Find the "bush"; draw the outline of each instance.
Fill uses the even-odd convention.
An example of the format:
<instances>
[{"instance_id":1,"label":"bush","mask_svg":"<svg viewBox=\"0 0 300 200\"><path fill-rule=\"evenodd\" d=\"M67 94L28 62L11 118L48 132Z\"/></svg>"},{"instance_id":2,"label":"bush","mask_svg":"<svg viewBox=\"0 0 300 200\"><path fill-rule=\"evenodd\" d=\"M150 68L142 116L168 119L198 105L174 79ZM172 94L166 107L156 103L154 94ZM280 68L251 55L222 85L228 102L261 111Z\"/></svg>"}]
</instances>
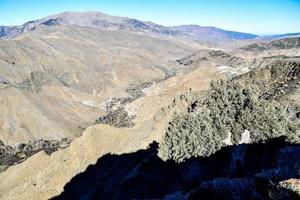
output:
<instances>
[{"instance_id":1,"label":"bush","mask_svg":"<svg viewBox=\"0 0 300 200\"><path fill-rule=\"evenodd\" d=\"M198 110L192 113L176 114L170 123L165 135L159 147L159 156L164 160L172 159L179 163L191 157L208 156L215 152L227 144L223 141L230 135L232 136L229 139L231 144L238 144L242 138L242 133L247 129L250 133L250 139L251 143L257 142L284 135L288 136L293 135L296 129L290 123L287 119L281 106L277 103L273 101L268 102L264 100L259 100L257 94L253 89L243 86L238 83L230 81L222 81L211 82L211 88L208 92L203 104Z\"/></svg>"}]
</instances>

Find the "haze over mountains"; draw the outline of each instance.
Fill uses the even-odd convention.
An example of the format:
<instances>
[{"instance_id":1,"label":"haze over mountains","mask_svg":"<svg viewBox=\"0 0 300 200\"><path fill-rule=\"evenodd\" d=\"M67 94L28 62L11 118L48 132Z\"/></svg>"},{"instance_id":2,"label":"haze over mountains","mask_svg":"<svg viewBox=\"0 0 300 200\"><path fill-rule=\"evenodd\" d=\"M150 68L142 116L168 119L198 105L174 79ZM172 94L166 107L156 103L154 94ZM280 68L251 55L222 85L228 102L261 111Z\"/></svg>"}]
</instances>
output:
<instances>
[{"instance_id":1,"label":"haze over mountains","mask_svg":"<svg viewBox=\"0 0 300 200\"><path fill-rule=\"evenodd\" d=\"M254 34L244 33L194 25L185 25L168 27L149 22L123 17L110 16L99 12L64 12L28 22L20 26L0 26L0 199L48 199L58 195L64 190L64 186L78 173L83 172L105 154L120 154L132 152L147 148L152 141L161 142L170 121L175 113L192 112L201 103L212 80L224 79L237 81L257 88L260 94L285 106L290 120L299 121L300 105L299 99L300 69L300 38L298 33L261 37ZM117 196L123 194L121 189L142 186L147 178L141 166L149 166L147 159L139 159L129 162L128 168L114 168L115 179L106 179L103 171L98 175L106 182L114 184L114 188L105 188L108 195ZM155 198L163 198L173 192L186 189L183 194L187 197L202 184L203 179L198 183L193 177L202 176L197 160L180 169L183 181L158 191ZM251 195L260 190L252 185L256 173L261 172L264 178L269 176L262 167L270 167L270 162L287 163L286 156L289 152L284 148L292 148L298 154L300 149L297 145L290 147L286 143L276 146L270 154L267 148L262 147L259 152L264 155L272 154L262 166L254 169L245 167L251 175L242 174L239 178L251 181ZM236 152L250 162L252 157L258 156L251 149L247 155L238 147L226 153L228 161L224 169L238 173ZM277 182L296 177L291 167L297 164L294 158L285 167L291 174L284 174L280 180L273 177ZM224 181L223 193L231 197L230 183L237 177L229 175L222 171L220 177L226 176L230 181ZM104 188L96 184L75 198L85 197L89 199L96 198L95 187ZM140 191L143 198L149 197L145 191L137 189L128 193L132 199ZM243 181L237 183L239 188L248 188ZM154 173L153 178L156 183L159 179L159 173ZM215 181L215 175L207 177L206 181ZM144 156L153 160L153 151ZM195 174L190 177L183 175L189 171L193 174L195 169ZM211 168L209 160L203 169ZM277 164L271 169L277 170L281 165ZM69 192L72 197L75 192L72 188ZM149 171L157 168L153 163ZM285 155L276 157L278 151ZM211 163L219 163L217 159ZM79 181L77 185L85 185Z\"/></svg>"}]
</instances>

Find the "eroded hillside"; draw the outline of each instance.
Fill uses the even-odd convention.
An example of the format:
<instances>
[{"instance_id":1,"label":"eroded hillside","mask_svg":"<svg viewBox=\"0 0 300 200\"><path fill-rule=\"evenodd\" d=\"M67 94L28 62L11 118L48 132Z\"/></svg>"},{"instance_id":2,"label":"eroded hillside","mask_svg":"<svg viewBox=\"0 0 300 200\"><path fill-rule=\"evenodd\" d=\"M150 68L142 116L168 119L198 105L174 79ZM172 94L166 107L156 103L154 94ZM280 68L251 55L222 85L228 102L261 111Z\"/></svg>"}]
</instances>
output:
<instances>
[{"instance_id":1,"label":"eroded hillside","mask_svg":"<svg viewBox=\"0 0 300 200\"><path fill-rule=\"evenodd\" d=\"M129 95L126 91L130 84L137 84L156 79L162 79L172 73L172 69L167 61L189 53L194 49L179 42L174 42L164 39L135 35L128 33L95 30L93 29L64 26L43 27L12 40L0 42L1 49L0 53L1 63L1 104L2 113L10 113L2 116L0 121L1 127L0 139L6 144L13 145L31 140L42 139L58 139L64 137L72 138L81 134L81 128L93 123L104 111L103 102L113 97L125 97ZM40 121L40 123L33 122Z\"/></svg>"},{"instance_id":2,"label":"eroded hillside","mask_svg":"<svg viewBox=\"0 0 300 200\"><path fill-rule=\"evenodd\" d=\"M270 173L281 167L288 170L296 166L299 148L279 138L266 144L248 144L241 147L228 145L207 159L191 160L186 164L165 163L157 157L156 146L144 151L154 141L160 144L175 114L197 112L209 88L211 81L221 79L235 81L258 90L260 99L277 101L284 107L289 120L299 124L300 103L299 98L299 37L250 45L239 49L230 47L256 42L254 41L227 41L230 45L223 44L226 50L217 48L214 44L186 38L187 34L148 22L144 22L127 18L107 16L101 13L87 13L79 15L75 13L63 13L27 23L21 32L12 28L1 31L12 31L13 36L0 41L0 132L0 181L0 195L0 199L49 199L62 193L62 198L90 195L91 199L105 194L117 198L127 198L124 189L139 185L134 177L138 177L143 183L159 182L160 173L170 170L178 176L178 180L163 176L165 181L174 181L179 184L165 183L166 187L160 189L154 186L157 196L149 196L141 184L141 193L129 192L131 198L161 198L171 196L186 198L208 197L202 191L210 191L218 197L218 187L226 188L220 192L228 195L230 200L234 187L239 188L239 195L243 197L260 189L257 185L257 175L267 182ZM113 189L103 187L99 182L80 191L74 192L74 176L80 188L89 175L93 164L100 165L100 171L95 170L95 177L99 177L104 183L116 185ZM114 174L112 180L103 178L107 163L101 163L103 157L119 167L119 158L129 164L125 168L111 167ZM219 37L254 37L256 36L233 32L227 32L215 33ZM255 157L263 162L258 168L251 165L247 166ZM281 176L280 181L295 177L295 170ZM213 176L212 165L225 166L223 170L218 168L218 174ZM201 167L209 176L196 180L188 176L200 177L204 175ZM291 164L281 164L287 161L286 156L292 156ZM78 179L76 175L82 172L83 179ZM142 166L149 167L150 171L146 172ZM279 179L269 178L278 184ZM154 171L157 166L163 171ZM263 172L266 167L270 172ZM150 174L154 179L149 181ZM95 193L90 190L100 190ZM298 139L295 134L294 142ZM258 146L259 152L254 151ZM186 176L188 170L191 174Z\"/></svg>"}]
</instances>

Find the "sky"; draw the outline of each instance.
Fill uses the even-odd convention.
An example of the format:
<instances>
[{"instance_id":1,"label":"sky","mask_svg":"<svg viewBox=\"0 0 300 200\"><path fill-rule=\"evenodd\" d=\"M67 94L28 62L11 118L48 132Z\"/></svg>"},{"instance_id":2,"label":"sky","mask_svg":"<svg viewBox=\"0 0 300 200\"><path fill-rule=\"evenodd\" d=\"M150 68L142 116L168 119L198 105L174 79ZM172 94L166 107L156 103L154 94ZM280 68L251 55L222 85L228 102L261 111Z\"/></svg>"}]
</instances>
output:
<instances>
[{"instance_id":1,"label":"sky","mask_svg":"<svg viewBox=\"0 0 300 200\"><path fill-rule=\"evenodd\" d=\"M142 20L149 21L164 25L198 24L204 26L213 26L224 29L259 34L261 35L300 32L300 0L219 0L0 0L0 25L20 25L28 21L65 11L99 11L110 15L125 16Z\"/></svg>"}]
</instances>

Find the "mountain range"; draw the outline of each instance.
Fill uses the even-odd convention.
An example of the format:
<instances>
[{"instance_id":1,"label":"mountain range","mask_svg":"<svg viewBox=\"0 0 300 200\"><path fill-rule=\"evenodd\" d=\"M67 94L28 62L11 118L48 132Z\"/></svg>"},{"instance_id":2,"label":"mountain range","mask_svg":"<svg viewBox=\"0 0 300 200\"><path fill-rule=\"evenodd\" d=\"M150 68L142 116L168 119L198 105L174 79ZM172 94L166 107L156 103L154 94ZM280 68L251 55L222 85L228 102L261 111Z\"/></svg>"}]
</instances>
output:
<instances>
[{"instance_id":1,"label":"mountain range","mask_svg":"<svg viewBox=\"0 0 300 200\"><path fill-rule=\"evenodd\" d=\"M286 34L267 36L260 37L254 34L231 31L224 30L219 28L207 26L191 25L169 26L164 26L150 22L124 17L111 16L100 12L89 11L87 12L65 12L49 16L39 19L27 22L25 24L18 26L0 26L0 38L10 38L22 33L30 31L41 25L51 26L56 25L72 25L90 27L104 30L127 31L156 34L170 36L182 37L186 38L210 41L216 40L230 40L253 39L255 38L272 39L283 37L299 35L299 33Z\"/></svg>"},{"instance_id":2,"label":"mountain range","mask_svg":"<svg viewBox=\"0 0 300 200\"><path fill-rule=\"evenodd\" d=\"M88 12L65 12L30 21L20 26L0 26L0 199L49 199L55 197L59 199L100 199L107 195L116 199L194 199L208 195L233 199L239 197L267 198L271 192L289 194L281 185L288 183L298 186L292 180L296 179L296 169L300 164L296 158L300 152L298 143L291 144L281 138L259 142L249 136L243 144L237 143L228 132L228 137L221 141L225 146L213 156L192 158L183 164L162 161L157 155L157 143L161 143L166 133L176 122L173 116L197 116L205 102L205 98L210 90L211 82L222 79L253 88L259 97L257 101L264 101L282 106L286 117L294 123L300 123L300 103L299 99L300 69L300 38L298 33L279 35L263 36L195 25L167 26L125 17L118 17L90 11ZM257 160L261 161L261 165L253 165ZM260 127L264 128L264 122Z\"/></svg>"}]
</instances>

